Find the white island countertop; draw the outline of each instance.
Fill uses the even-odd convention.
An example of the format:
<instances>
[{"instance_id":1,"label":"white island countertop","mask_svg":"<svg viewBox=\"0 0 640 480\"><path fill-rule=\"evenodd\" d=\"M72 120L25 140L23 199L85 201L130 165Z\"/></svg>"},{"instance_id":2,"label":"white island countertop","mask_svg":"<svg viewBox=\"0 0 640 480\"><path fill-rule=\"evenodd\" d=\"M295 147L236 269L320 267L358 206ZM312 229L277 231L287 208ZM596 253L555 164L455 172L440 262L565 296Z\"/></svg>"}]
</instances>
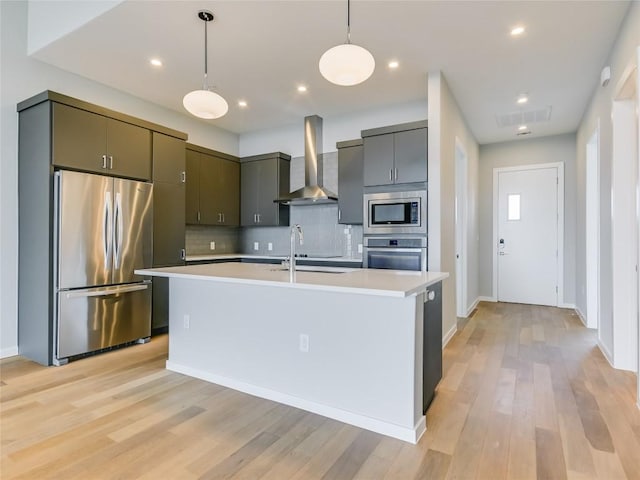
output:
<instances>
[{"instance_id":1,"label":"white island countertop","mask_svg":"<svg viewBox=\"0 0 640 480\"><path fill-rule=\"evenodd\" d=\"M325 267L309 267L299 266L296 272L296 280L293 284L289 280L289 272L278 265L229 262L223 263L144 269L135 270L136 274L161 277L176 278L251 285L265 285L286 288L339 292L392 297L407 297L423 292L428 286L439 282L448 277L449 273L435 272L424 272L393 270L337 268ZM324 270L320 272L316 268Z\"/></svg>"}]
</instances>

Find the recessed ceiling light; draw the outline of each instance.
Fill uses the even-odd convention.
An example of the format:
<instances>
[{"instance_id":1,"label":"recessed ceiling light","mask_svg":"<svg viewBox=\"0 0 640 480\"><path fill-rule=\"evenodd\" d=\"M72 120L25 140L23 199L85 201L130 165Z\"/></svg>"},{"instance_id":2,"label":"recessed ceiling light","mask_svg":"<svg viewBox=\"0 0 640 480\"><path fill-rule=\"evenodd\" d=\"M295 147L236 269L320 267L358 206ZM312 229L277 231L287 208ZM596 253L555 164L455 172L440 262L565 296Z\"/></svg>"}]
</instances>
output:
<instances>
[{"instance_id":1,"label":"recessed ceiling light","mask_svg":"<svg viewBox=\"0 0 640 480\"><path fill-rule=\"evenodd\" d=\"M298 92L299 92L303 93L307 91L307 87L304 85L299 85L297 88Z\"/></svg>"},{"instance_id":2,"label":"recessed ceiling light","mask_svg":"<svg viewBox=\"0 0 640 480\"><path fill-rule=\"evenodd\" d=\"M388 67L391 69L395 69L399 67L399 62L394 60L395 61L391 61L388 63Z\"/></svg>"},{"instance_id":3,"label":"recessed ceiling light","mask_svg":"<svg viewBox=\"0 0 640 480\"><path fill-rule=\"evenodd\" d=\"M525 94L523 94L518 97L517 102L519 104L526 104L528 101L528 96Z\"/></svg>"},{"instance_id":4,"label":"recessed ceiling light","mask_svg":"<svg viewBox=\"0 0 640 480\"><path fill-rule=\"evenodd\" d=\"M150 61L150 64L156 67L161 67L163 64L161 60L156 58L152 58Z\"/></svg>"},{"instance_id":5,"label":"recessed ceiling light","mask_svg":"<svg viewBox=\"0 0 640 480\"><path fill-rule=\"evenodd\" d=\"M245 100L239 100L238 102L238 106L242 108L248 107L246 106L248 105L247 102Z\"/></svg>"},{"instance_id":6,"label":"recessed ceiling light","mask_svg":"<svg viewBox=\"0 0 640 480\"><path fill-rule=\"evenodd\" d=\"M527 126L525 125L520 125L518 128L519 131L523 131L527 130Z\"/></svg>"},{"instance_id":7,"label":"recessed ceiling light","mask_svg":"<svg viewBox=\"0 0 640 480\"><path fill-rule=\"evenodd\" d=\"M511 33L512 36L517 36L521 35L525 32L525 28L522 26L517 26L512 29L510 33Z\"/></svg>"}]
</instances>

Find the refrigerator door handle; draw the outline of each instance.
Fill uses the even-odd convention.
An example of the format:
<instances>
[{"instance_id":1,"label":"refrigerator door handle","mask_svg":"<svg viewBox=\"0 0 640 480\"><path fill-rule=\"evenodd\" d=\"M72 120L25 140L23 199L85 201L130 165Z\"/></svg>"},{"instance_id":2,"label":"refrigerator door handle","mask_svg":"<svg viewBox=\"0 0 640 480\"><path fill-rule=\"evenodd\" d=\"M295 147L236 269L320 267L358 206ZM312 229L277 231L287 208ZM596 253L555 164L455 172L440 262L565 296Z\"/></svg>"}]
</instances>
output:
<instances>
[{"instance_id":1,"label":"refrigerator door handle","mask_svg":"<svg viewBox=\"0 0 640 480\"><path fill-rule=\"evenodd\" d=\"M103 213L103 249L105 270L110 268L110 261L112 246L112 205L111 192L107 191L105 193Z\"/></svg>"},{"instance_id":2,"label":"refrigerator door handle","mask_svg":"<svg viewBox=\"0 0 640 480\"><path fill-rule=\"evenodd\" d=\"M138 284L104 288L85 290L68 291L65 295L67 299L78 298L93 297L113 295L138 291L145 290L149 288L150 283L141 283L143 284Z\"/></svg>"},{"instance_id":3,"label":"refrigerator door handle","mask_svg":"<svg viewBox=\"0 0 640 480\"><path fill-rule=\"evenodd\" d=\"M122 199L121 194L119 191L116 195L115 204L114 233L114 258L115 256L114 265L115 270L120 268L122 251L123 235L123 228L124 228L122 216Z\"/></svg>"}]
</instances>

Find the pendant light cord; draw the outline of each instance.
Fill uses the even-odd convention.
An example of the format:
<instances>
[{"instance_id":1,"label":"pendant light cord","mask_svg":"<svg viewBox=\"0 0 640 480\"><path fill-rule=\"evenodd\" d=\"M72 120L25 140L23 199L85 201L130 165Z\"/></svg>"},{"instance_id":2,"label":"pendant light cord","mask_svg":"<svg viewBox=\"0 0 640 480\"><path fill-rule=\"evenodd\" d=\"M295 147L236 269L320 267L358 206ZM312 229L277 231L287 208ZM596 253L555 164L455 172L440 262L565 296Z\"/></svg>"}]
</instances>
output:
<instances>
[{"instance_id":1,"label":"pendant light cord","mask_svg":"<svg viewBox=\"0 0 640 480\"><path fill-rule=\"evenodd\" d=\"M207 79L208 75L207 61L208 55L208 41L207 30L208 32L207 25L208 21L206 20L202 23L204 23L205 30L205 34L204 39L205 37L204 59L204 67L205 65L204 73L204 77L203 90L209 90L208 85Z\"/></svg>"},{"instance_id":2,"label":"pendant light cord","mask_svg":"<svg viewBox=\"0 0 640 480\"><path fill-rule=\"evenodd\" d=\"M347 44L351 44L350 33L350 0L347 0Z\"/></svg>"}]
</instances>

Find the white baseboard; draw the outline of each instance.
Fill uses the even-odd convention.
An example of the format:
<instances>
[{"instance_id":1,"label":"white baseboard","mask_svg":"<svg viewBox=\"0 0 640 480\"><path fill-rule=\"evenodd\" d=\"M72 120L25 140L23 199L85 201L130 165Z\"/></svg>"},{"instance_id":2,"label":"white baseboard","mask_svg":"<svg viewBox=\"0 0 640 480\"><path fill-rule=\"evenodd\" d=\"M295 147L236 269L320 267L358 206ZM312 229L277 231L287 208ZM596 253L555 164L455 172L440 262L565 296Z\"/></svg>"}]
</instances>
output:
<instances>
[{"instance_id":1,"label":"white baseboard","mask_svg":"<svg viewBox=\"0 0 640 480\"><path fill-rule=\"evenodd\" d=\"M613 359L611 354L604 344L598 338L597 344L601 352L612 368L616 368L615 367L613 363Z\"/></svg>"},{"instance_id":2,"label":"white baseboard","mask_svg":"<svg viewBox=\"0 0 640 480\"><path fill-rule=\"evenodd\" d=\"M477 298L478 302L483 301L496 303L497 302L497 298L496 297L480 296Z\"/></svg>"},{"instance_id":3,"label":"white baseboard","mask_svg":"<svg viewBox=\"0 0 640 480\"><path fill-rule=\"evenodd\" d=\"M564 303L560 303L562 304L558 304L558 308L568 309L572 309L574 310L576 309L576 305L574 304Z\"/></svg>"},{"instance_id":4,"label":"white baseboard","mask_svg":"<svg viewBox=\"0 0 640 480\"><path fill-rule=\"evenodd\" d=\"M258 386L190 367L167 361L165 366L168 370L180 373L252 395L298 408L362 428L411 443L415 445L426 430L426 417L422 416L418 422L411 428L405 427L315 402L274 390Z\"/></svg>"},{"instance_id":5,"label":"white baseboard","mask_svg":"<svg viewBox=\"0 0 640 480\"><path fill-rule=\"evenodd\" d=\"M442 348L445 348L446 346L455 334L457 331L457 325L453 325L451 329L443 336L442 343Z\"/></svg>"},{"instance_id":6,"label":"white baseboard","mask_svg":"<svg viewBox=\"0 0 640 480\"><path fill-rule=\"evenodd\" d=\"M583 324L584 326L588 328L587 325L586 318L583 312L577 307L575 309L576 313Z\"/></svg>"},{"instance_id":7,"label":"white baseboard","mask_svg":"<svg viewBox=\"0 0 640 480\"><path fill-rule=\"evenodd\" d=\"M478 305L480 301L480 297L478 297L473 303L466 313L465 318L469 317Z\"/></svg>"},{"instance_id":8,"label":"white baseboard","mask_svg":"<svg viewBox=\"0 0 640 480\"><path fill-rule=\"evenodd\" d=\"M19 353L18 346L14 346L12 347L11 347L0 349L0 358L6 358L14 356L17 356Z\"/></svg>"}]
</instances>

